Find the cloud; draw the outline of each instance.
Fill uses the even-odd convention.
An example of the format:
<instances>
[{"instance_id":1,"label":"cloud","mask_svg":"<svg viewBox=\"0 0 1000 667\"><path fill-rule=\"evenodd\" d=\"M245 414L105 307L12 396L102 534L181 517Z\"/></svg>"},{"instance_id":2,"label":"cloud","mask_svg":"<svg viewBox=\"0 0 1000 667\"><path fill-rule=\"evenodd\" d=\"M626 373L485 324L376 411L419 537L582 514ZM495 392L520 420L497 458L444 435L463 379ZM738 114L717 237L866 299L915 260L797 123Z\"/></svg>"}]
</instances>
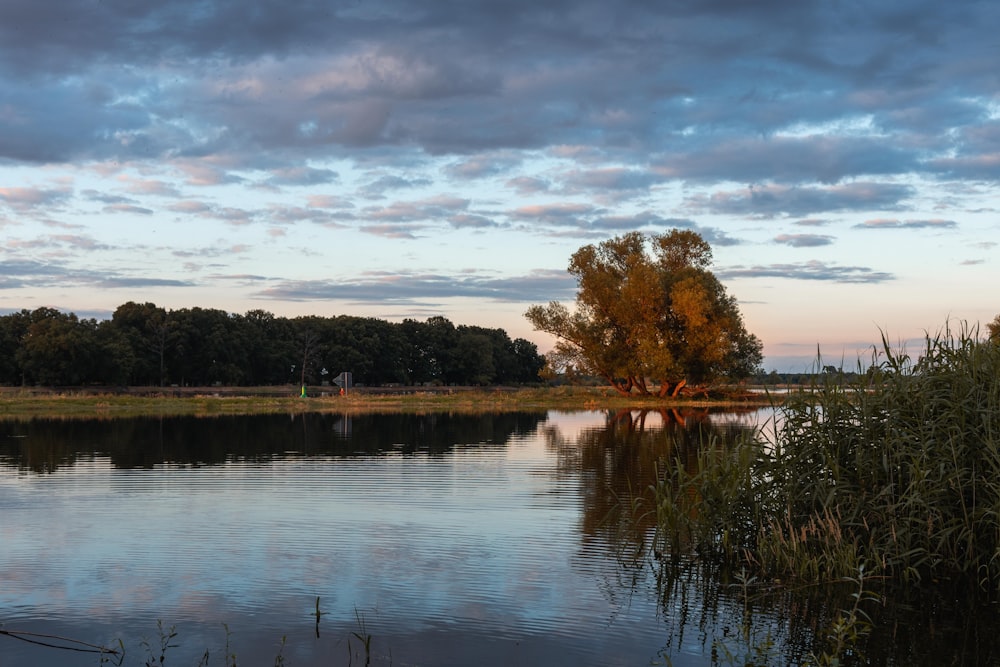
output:
<instances>
[{"instance_id":1,"label":"cloud","mask_svg":"<svg viewBox=\"0 0 1000 667\"><path fill-rule=\"evenodd\" d=\"M106 213L115 213L132 214L148 216L154 213L152 209L132 204L118 203L105 206L102 210Z\"/></svg>"},{"instance_id":2,"label":"cloud","mask_svg":"<svg viewBox=\"0 0 1000 667\"><path fill-rule=\"evenodd\" d=\"M193 250L187 249L176 249L172 250L171 254L176 257L183 258L199 257L206 258L212 258L225 257L247 253L253 248L246 244L234 244L230 243L225 240L221 240L215 244Z\"/></svg>"},{"instance_id":3,"label":"cloud","mask_svg":"<svg viewBox=\"0 0 1000 667\"><path fill-rule=\"evenodd\" d=\"M28 240L22 240L14 238L8 239L4 245L9 250L46 250L69 249L89 251L96 250L111 250L114 246L98 242L92 237L86 235L60 234L43 236Z\"/></svg>"},{"instance_id":4,"label":"cloud","mask_svg":"<svg viewBox=\"0 0 1000 667\"><path fill-rule=\"evenodd\" d=\"M366 224L361 227L361 231L367 234L384 238L393 239L417 239L418 233L426 229L426 225L405 223L399 224L385 223L383 224Z\"/></svg>"},{"instance_id":5,"label":"cloud","mask_svg":"<svg viewBox=\"0 0 1000 667\"><path fill-rule=\"evenodd\" d=\"M794 217L807 216L814 213L841 211L860 211L873 209L894 210L903 208L903 201L914 195L913 187L905 185L864 182L855 182L836 186L811 186L795 187L774 185L756 186L736 191L721 191L708 195L696 195L688 198L685 203L686 207L694 211L716 214L763 217L790 216Z\"/></svg>"},{"instance_id":6,"label":"cloud","mask_svg":"<svg viewBox=\"0 0 1000 667\"><path fill-rule=\"evenodd\" d=\"M197 284L191 281L183 280L141 277L132 277L111 276L101 279L97 279L92 282L95 287L109 289L119 289L126 288L130 289L143 288L172 287L191 287Z\"/></svg>"},{"instance_id":7,"label":"cloud","mask_svg":"<svg viewBox=\"0 0 1000 667\"><path fill-rule=\"evenodd\" d=\"M348 199L339 196L315 194L308 196L306 200L309 207L327 209L347 209L355 207L353 202Z\"/></svg>"},{"instance_id":8,"label":"cloud","mask_svg":"<svg viewBox=\"0 0 1000 667\"><path fill-rule=\"evenodd\" d=\"M353 214L344 211L332 212L323 207L309 206L305 207L285 205L270 205L264 210L256 214L254 218L280 224L292 224L303 221L316 223L332 227L344 227L346 221L353 219Z\"/></svg>"},{"instance_id":9,"label":"cloud","mask_svg":"<svg viewBox=\"0 0 1000 667\"><path fill-rule=\"evenodd\" d=\"M957 228L958 224L954 221L941 219L919 220L910 220L902 221L895 219L872 219L853 226L859 229L948 229Z\"/></svg>"},{"instance_id":10,"label":"cloud","mask_svg":"<svg viewBox=\"0 0 1000 667\"><path fill-rule=\"evenodd\" d=\"M15 289L29 285L35 288L80 286L90 289L106 289L156 287L190 287L196 285L193 281L162 278L153 278L143 275L144 270L137 267L132 275L123 271L113 272L98 270L70 269L61 264L42 262L31 260L0 261L0 273L4 278L0 285L4 289Z\"/></svg>"},{"instance_id":11,"label":"cloud","mask_svg":"<svg viewBox=\"0 0 1000 667\"><path fill-rule=\"evenodd\" d=\"M478 179L497 175L508 171L521 163L522 159L515 154L504 152L494 152L465 158L447 166L445 170L447 174L453 178L467 180Z\"/></svg>"},{"instance_id":12,"label":"cloud","mask_svg":"<svg viewBox=\"0 0 1000 667\"><path fill-rule=\"evenodd\" d=\"M782 234L775 237L774 242L787 245L794 247L815 247L833 244L834 237L825 235L807 234Z\"/></svg>"},{"instance_id":13,"label":"cloud","mask_svg":"<svg viewBox=\"0 0 1000 667\"><path fill-rule=\"evenodd\" d=\"M212 206L205 202L187 199L168 206L169 210L189 215L198 215L210 212L212 210Z\"/></svg>"},{"instance_id":14,"label":"cloud","mask_svg":"<svg viewBox=\"0 0 1000 667\"><path fill-rule=\"evenodd\" d=\"M303 186L322 185L336 182L340 176L334 170L308 167L289 167L274 170L271 176L264 182L271 186Z\"/></svg>"},{"instance_id":15,"label":"cloud","mask_svg":"<svg viewBox=\"0 0 1000 667\"><path fill-rule=\"evenodd\" d=\"M66 202L72 195L71 189L65 188L4 187L0 187L0 200L16 211L25 212L53 206Z\"/></svg>"},{"instance_id":16,"label":"cloud","mask_svg":"<svg viewBox=\"0 0 1000 667\"><path fill-rule=\"evenodd\" d=\"M133 194L140 195L150 195L173 198L177 198L181 196L181 191L174 184L156 179L136 179L125 176L119 178L125 184L128 191Z\"/></svg>"},{"instance_id":17,"label":"cloud","mask_svg":"<svg viewBox=\"0 0 1000 667\"><path fill-rule=\"evenodd\" d=\"M406 202L396 202L389 206L383 207L369 207L362 212L365 219L383 222L408 222L417 221L421 222L439 220L466 210L471 202L467 199L443 195L425 199Z\"/></svg>"},{"instance_id":18,"label":"cloud","mask_svg":"<svg viewBox=\"0 0 1000 667\"><path fill-rule=\"evenodd\" d=\"M520 207L507 214L512 218L524 221L560 226L565 225L584 226L587 219L601 211L590 204L571 202L531 205Z\"/></svg>"},{"instance_id":19,"label":"cloud","mask_svg":"<svg viewBox=\"0 0 1000 667\"><path fill-rule=\"evenodd\" d=\"M330 147L413 146L426 155L470 155L483 151L590 146L596 150L659 151L657 166L667 178L713 182L835 183L847 178L899 174L922 165L949 173L995 174L986 138L994 121L982 110L995 88L989 47L978 31L995 22L999 11L987 3L963 6L959 13L931 4L903 13L894 2L879 10L805 0L794 5L772 4L745 11L731 3L651 3L645 0L625 0L614 8L542 2L487 3L460 7L424 0L403 4L256 3L252 9L224 0L181 0L130 7L53 0L42 8L9 1L0 8L0 124L13 130L0 133L0 155L15 161L50 162L74 159L158 159L181 156L291 154L327 155ZM485 160L454 163L453 176L479 177L492 169ZM955 128L964 149L955 154L939 138Z\"/></svg>"},{"instance_id":20,"label":"cloud","mask_svg":"<svg viewBox=\"0 0 1000 667\"><path fill-rule=\"evenodd\" d=\"M719 141L686 154L670 154L657 161L657 169L663 178L703 181L770 182L782 184L796 184L816 181L827 184L835 184L847 177L892 175L910 172L918 167L920 153L915 146L907 150L894 146L886 146L884 138L876 136L864 137L840 136L825 133L799 137L772 136L756 138L735 137Z\"/></svg>"},{"instance_id":21,"label":"cloud","mask_svg":"<svg viewBox=\"0 0 1000 667\"><path fill-rule=\"evenodd\" d=\"M490 218L480 215L462 213L453 216L449 219L449 223L452 227L459 228L472 228L479 229L496 228L500 226Z\"/></svg>"},{"instance_id":22,"label":"cloud","mask_svg":"<svg viewBox=\"0 0 1000 667\"><path fill-rule=\"evenodd\" d=\"M604 215L593 218L591 222L587 227L594 230L606 230L610 232L619 232L634 231L652 227L658 231L666 227L675 227L692 228L696 225L692 222L687 220L665 219L649 211L645 211L631 215Z\"/></svg>"},{"instance_id":23,"label":"cloud","mask_svg":"<svg viewBox=\"0 0 1000 667\"><path fill-rule=\"evenodd\" d=\"M188 185L206 187L242 182L243 179L219 166L202 161L194 161L189 159L175 163L175 167L186 177L185 181Z\"/></svg>"},{"instance_id":24,"label":"cloud","mask_svg":"<svg viewBox=\"0 0 1000 667\"><path fill-rule=\"evenodd\" d=\"M405 178L401 176L393 175L383 175L365 185L360 192L362 195L372 199L381 199L388 192L405 189L418 188L430 185L431 181L423 177L415 178Z\"/></svg>"},{"instance_id":25,"label":"cloud","mask_svg":"<svg viewBox=\"0 0 1000 667\"><path fill-rule=\"evenodd\" d=\"M613 190L646 190L653 184L663 179L653 173L634 169L618 168L605 168L569 172L562 177L563 185L571 191L576 190L592 191Z\"/></svg>"},{"instance_id":26,"label":"cloud","mask_svg":"<svg viewBox=\"0 0 1000 667\"><path fill-rule=\"evenodd\" d=\"M111 205L112 204L139 204L138 200L128 197L124 197L119 195L115 195L105 192L91 189L87 189L80 193L83 197L89 200Z\"/></svg>"},{"instance_id":27,"label":"cloud","mask_svg":"<svg viewBox=\"0 0 1000 667\"><path fill-rule=\"evenodd\" d=\"M220 220L233 225L244 225L252 223L262 216L263 212L228 206L219 206L196 200L185 200L170 205L167 209L182 214Z\"/></svg>"},{"instance_id":28,"label":"cloud","mask_svg":"<svg viewBox=\"0 0 1000 667\"><path fill-rule=\"evenodd\" d=\"M234 225L243 225L251 223L258 216L257 212L235 207L213 207L209 214L213 217Z\"/></svg>"},{"instance_id":29,"label":"cloud","mask_svg":"<svg viewBox=\"0 0 1000 667\"><path fill-rule=\"evenodd\" d=\"M805 263L760 265L750 266L734 266L717 270L716 275L722 280L742 278L781 278L795 280L818 281L828 281L840 283L879 283L894 280L894 276L890 273L876 271L868 267L848 266L841 266L813 260Z\"/></svg>"},{"instance_id":30,"label":"cloud","mask_svg":"<svg viewBox=\"0 0 1000 667\"><path fill-rule=\"evenodd\" d=\"M361 303L411 304L431 304L454 298L472 298L496 301L528 303L575 297L576 281L564 271L535 271L521 276L503 277L473 271L448 274L369 272L352 281L285 281L256 293L261 298L300 301L314 301L337 300Z\"/></svg>"},{"instance_id":31,"label":"cloud","mask_svg":"<svg viewBox=\"0 0 1000 667\"><path fill-rule=\"evenodd\" d=\"M535 177L522 176L506 180L506 185L523 195L527 195L547 192L551 185L547 180Z\"/></svg>"}]
</instances>

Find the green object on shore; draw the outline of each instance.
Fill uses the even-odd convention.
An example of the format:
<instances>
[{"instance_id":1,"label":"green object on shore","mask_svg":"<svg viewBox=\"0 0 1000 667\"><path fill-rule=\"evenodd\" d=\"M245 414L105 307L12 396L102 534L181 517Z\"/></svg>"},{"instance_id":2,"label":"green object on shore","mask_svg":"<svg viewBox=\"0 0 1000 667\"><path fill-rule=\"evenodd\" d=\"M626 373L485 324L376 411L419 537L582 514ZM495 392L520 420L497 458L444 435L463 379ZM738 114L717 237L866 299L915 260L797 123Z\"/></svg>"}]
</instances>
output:
<instances>
[{"instance_id":1,"label":"green object on shore","mask_svg":"<svg viewBox=\"0 0 1000 667\"><path fill-rule=\"evenodd\" d=\"M307 397L306 386L307 385L303 385L302 384L300 397L304 397L303 398Z\"/></svg>"}]
</instances>

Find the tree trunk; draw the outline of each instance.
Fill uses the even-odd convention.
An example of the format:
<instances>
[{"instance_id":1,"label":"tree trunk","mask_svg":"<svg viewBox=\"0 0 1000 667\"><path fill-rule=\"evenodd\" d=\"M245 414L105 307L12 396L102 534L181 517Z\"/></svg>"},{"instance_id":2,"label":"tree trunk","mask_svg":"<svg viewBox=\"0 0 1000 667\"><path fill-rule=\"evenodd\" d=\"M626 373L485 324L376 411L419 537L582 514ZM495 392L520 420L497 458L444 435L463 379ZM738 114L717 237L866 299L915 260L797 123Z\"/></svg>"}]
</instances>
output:
<instances>
[{"instance_id":1,"label":"tree trunk","mask_svg":"<svg viewBox=\"0 0 1000 667\"><path fill-rule=\"evenodd\" d=\"M648 396L650 393L647 386L644 378L634 376L630 376L630 381L638 390L640 394Z\"/></svg>"},{"instance_id":2,"label":"tree trunk","mask_svg":"<svg viewBox=\"0 0 1000 667\"><path fill-rule=\"evenodd\" d=\"M682 380L676 383L669 380L661 380L659 384L658 396L661 398L672 397L676 397L681 388L686 384L686 380Z\"/></svg>"},{"instance_id":3,"label":"tree trunk","mask_svg":"<svg viewBox=\"0 0 1000 667\"><path fill-rule=\"evenodd\" d=\"M621 396L629 396L633 385L632 382L632 378L628 378L624 383L617 380L609 374L603 374L605 379Z\"/></svg>"}]
</instances>

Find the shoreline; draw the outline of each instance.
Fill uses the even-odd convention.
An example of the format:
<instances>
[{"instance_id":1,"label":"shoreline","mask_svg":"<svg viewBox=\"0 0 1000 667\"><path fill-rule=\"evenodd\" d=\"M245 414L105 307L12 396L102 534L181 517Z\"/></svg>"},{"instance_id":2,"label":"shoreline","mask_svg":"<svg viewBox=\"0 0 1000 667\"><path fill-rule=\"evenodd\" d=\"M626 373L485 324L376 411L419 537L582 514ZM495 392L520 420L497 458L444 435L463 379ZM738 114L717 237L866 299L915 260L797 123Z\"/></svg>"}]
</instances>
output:
<instances>
[{"instance_id":1,"label":"shoreline","mask_svg":"<svg viewBox=\"0 0 1000 667\"><path fill-rule=\"evenodd\" d=\"M307 397L300 396L301 387L286 385L265 387L90 387L76 388L0 387L0 420L20 420L40 418L84 419L153 416L213 416L246 414L330 412L355 413L390 411L435 412L506 412L540 410L600 410L604 409L665 410L719 408L754 409L776 405L775 395L749 393L745 390L724 398L661 398L654 396L620 396L609 387L558 387L536 388L502 387L406 387L352 388L342 397L336 387L307 386Z\"/></svg>"}]
</instances>

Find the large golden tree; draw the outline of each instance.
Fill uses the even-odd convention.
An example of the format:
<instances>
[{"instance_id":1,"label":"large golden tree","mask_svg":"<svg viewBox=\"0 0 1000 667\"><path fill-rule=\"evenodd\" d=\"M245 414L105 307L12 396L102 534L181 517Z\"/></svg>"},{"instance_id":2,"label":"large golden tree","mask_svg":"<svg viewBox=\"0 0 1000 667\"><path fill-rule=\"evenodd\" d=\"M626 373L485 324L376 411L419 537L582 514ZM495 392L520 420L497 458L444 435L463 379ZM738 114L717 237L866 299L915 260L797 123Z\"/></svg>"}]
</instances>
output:
<instances>
[{"instance_id":1,"label":"large golden tree","mask_svg":"<svg viewBox=\"0 0 1000 667\"><path fill-rule=\"evenodd\" d=\"M581 371L602 376L621 394L652 392L650 382L657 384L659 395L675 395L685 386L706 384L722 378L743 378L757 371L762 359L760 341L745 329L736 301L708 268L713 257L711 247L697 232L675 229L662 234L627 233L596 245L587 245L572 255L568 271L579 281L575 309L571 310L559 302L532 306L525 315L537 330L547 332L558 338L552 356L563 364L571 363Z\"/></svg>"}]
</instances>

